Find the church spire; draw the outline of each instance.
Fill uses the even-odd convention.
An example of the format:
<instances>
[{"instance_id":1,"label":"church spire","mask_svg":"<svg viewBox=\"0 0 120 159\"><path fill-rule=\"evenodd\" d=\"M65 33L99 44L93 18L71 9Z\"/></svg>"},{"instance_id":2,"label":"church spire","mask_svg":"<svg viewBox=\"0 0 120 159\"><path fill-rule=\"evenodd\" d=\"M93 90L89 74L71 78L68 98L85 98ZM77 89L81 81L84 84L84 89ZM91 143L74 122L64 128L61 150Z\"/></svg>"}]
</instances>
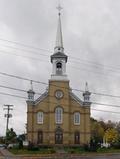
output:
<instances>
[{"instance_id":1,"label":"church spire","mask_svg":"<svg viewBox=\"0 0 120 159\"><path fill-rule=\"evenodd\" d=\"M64 49L63 44L62 33L61 18L61 10L62 8L59 4L57 8L58 10L58 24L57 28L56 43L54 48L54 52L52 56L51 54L51 62L53 67L52 68L52 72L51 79L54 80L69 80L67 79L66 70L66 65L68 57L68 56L64 54Z\"/></svg>"},{"instance_id":2,"label":"church spire","mask_svg":"<svg viewBox=\"0 0 120 159\"><path fill-rule=\"evenodd\" d=\"M33 90L33 84L32 83L33 81L31 79L30 83L31 87L32 88L27 91L28 95L28 101L30 102L34 102L34 98L35 92Z\"/></svg>"},{"instance_id":3,"label":"church spire","mask_svg":"<svg viewBox=\"0 0 120 159\"><path fill-rule=\"evenodd\" d=\"M58 24L57 28L56 41L55 48L54 49L55 53L59 52L63 53L64 52L63 43L62 32L61 19L61 12L62 6L61 8L60 3L57 8L58 10Z\"/></svg>"},{"instance_id":4,"label":"church spire","mask_svg":"<svg viewBox=\"0 0 120 159\"><path fill-rule=\"evenodd\" d=\"M83 104L87 106L90 106L91 105L90 98L91 93L89 91L88 87L88 83L86 81L85 88L85 92L83 94L84 100Z\"/></svg>"}]
</instances>

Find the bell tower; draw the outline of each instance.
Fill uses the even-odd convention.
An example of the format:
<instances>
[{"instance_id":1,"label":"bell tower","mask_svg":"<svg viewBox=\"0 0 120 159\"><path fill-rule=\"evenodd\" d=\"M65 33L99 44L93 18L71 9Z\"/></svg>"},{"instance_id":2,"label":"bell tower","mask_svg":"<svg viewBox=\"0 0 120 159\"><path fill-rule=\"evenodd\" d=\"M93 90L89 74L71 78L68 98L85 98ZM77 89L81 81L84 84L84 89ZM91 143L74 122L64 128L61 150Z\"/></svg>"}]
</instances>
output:
<instances>
[{"instance_id":1,"label":"bell tower","mask_svg":"<svg viewBox=\"0 0 120 159\"><path fill-rule=\"evenodd\" d=\"M54 49L54 53L55 54L51 55L52 71L51 80L68 80L67 78L66 71L66 67L67 59L68 59L67 55L65 55L64 51L63 42L62 33L61 18L61 12L60 12L62 8L61 8L60 4L57 8L58 10L58 23L57 30L56 41Z\"/></svg>"}]
</instances>

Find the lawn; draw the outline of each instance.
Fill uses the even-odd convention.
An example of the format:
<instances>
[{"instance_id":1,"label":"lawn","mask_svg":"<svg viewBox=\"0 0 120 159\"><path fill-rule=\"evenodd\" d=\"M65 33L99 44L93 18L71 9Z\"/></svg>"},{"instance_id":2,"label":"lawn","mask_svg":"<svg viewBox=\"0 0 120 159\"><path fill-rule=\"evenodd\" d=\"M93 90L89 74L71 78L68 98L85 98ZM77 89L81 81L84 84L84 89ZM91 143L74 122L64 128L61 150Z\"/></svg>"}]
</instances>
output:
<instances>
[{"instance_id":1,"label":"lawn","mask_svg":"<svg viewBox=\"0 0 120 159\"><path fill-rule=\"evenodd\" d=\"M97 152L100 153L120 153L120 149L110 148L98 148Z\"/></svg>"},{"instance_id":2,"label":"lawn","mask_svg":"<svg viewBox=\"0 0 120 159\"><path fill-rule=\"evenodd\" d=\"M29 154L51 154L55 153L55 150L52 148L42 148L38 150L34 150L20 149L9 149L10 152L16 155L20 155Z\"/></svg>"},{"instance_id":3,"label":"lawn","mask_svg":"<svg viewBox=\"0 0 120 159\"><path fill-rule=\"evenodd\" d=\"M91 154L97 154L112 153L120 153L120 149L108 148L97 148L99 149L95 152L89 151L85 151L83 148L79 147L75 148L71 148L67 147L69 148L63 148L63 151L68 154L79 154L83 155L82 154L86 155ZM42 154L40 155L44 154L42 155L47 154L45 155L50 154L55 154L57 151L53 148L39 148L38 150L34 150L22 149L9 149L10 152L16 155L37 155Z\"/></svg>"}]
</instances>

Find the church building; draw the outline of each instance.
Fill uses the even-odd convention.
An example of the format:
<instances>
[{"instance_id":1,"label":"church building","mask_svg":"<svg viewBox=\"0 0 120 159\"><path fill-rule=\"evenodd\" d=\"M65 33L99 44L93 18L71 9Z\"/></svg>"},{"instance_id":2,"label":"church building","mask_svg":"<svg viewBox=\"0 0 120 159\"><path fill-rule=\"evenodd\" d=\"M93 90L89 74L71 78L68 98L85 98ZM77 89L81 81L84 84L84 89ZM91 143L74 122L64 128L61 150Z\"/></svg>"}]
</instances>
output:
<instances>
[{"instance_id":1,"label":"church building","mask_svg":"<svg viewBox=\"0 0 120 159\"><path fill-rule=\"evenodd\" d=\"M90 104L91 106L90 98L90 94L91 94L88 90L87 83L83 95L83 101L73 93L71 87L70 89L69 81L66 70L66 65L69 57L65 54L63 44L62 35L61 18L61 14L59 9L58 19L58 23L56 40L56 44L54 48L54 53L50 56L52 67L52 72L51 77L49 81L47 90L37 99L34 99L35 92L31 88L28 92L27 109L27 138L29 142L35 145L71 145L81 145L88 144L90 141L91 132L90 131Z\"/></svg>"}]
</instances>

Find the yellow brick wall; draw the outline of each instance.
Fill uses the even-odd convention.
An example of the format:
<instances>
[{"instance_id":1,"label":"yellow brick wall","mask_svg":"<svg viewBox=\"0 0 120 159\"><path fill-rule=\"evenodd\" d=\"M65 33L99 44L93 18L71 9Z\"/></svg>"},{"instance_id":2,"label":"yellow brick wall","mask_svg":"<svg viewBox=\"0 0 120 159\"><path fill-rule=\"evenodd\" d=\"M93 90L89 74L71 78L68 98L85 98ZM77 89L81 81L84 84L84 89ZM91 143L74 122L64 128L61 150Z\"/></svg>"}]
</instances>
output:
<instances>
[{"instance_id":1,"label":"yellow brick wall","mask_svg":"<svg viewBox=\"0 0 120 159\"><path fill-rule=\"evenodd\" d=\"M70 97L69 92L70 90L69 85L69 81L49 81L49 87L48 96L41 102L37 104L32 106L28 104L27 123L27 132L28 140L34 143L37 143L37 132L40 130L44 131L43 132L43 144L55 144L55 131L57 124L56 126L55 119L55 109L57 106L61 106L64 110L63 115L63 123L59 125L62 128L63 132L63 144L74 144L74 132L79 130L80 134L80 144L85 144L89 142L90 140L90 107L83 106L78 103ZM42 124L37 124L37 118L36 116L38 111L42 111L44 114L44 123ZM80 112L80 125L74 125L74 112ZM55 98L55 91L58 90L62 90L64 94L63 98L59 100Z\"/></svg>"}]
</instances>

